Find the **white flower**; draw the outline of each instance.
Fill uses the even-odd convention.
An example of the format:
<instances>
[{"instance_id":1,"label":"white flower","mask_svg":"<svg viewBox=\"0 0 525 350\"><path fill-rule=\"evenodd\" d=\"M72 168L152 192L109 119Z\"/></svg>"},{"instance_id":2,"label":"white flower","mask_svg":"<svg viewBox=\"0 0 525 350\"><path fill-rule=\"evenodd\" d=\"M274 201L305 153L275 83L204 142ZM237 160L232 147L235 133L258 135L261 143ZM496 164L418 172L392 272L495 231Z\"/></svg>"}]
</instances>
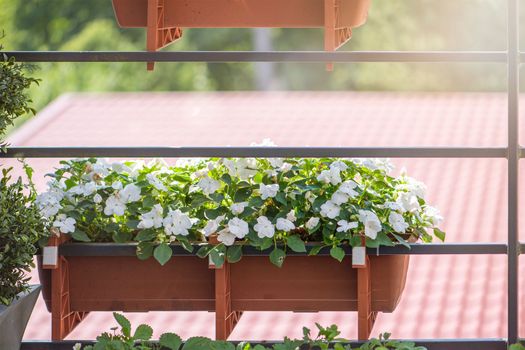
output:
<instances>
[{"instance_id":1,"label":"white flower","mask_svg":"<svg viewBox=\"0 0 525 350\"><path fill-rule=\"evenodd\" d=\"M295 213L293 209L287 214L286 219L292 222L295 222L297 219L295 215Z\"/></svg>"},{"instance_id":2,"label":"white flower","mask_svg":"<svg viewBox=\"0 0 525 350\"><path fill-rule=\"evenodd\" d=\"M261 193L261 197L263 200L268 198L272 198L275 197L279 189L279 185L277 184L269 184L271 185L260 184L259 189Z\"/></svg>"},{"instance_id":3,"label":"white flower","mask_svg":"<svg viewBox=\"0 0 525 350\"><path fill-rule=\"evenodd\" d=\"M81 343L77 343L73 346L72 350L81 350L81 345L82 347Z\"/></svg>"},{"instance_id":4,"label":"white flower","mask_svg":"<svg viewBox=\"0 0 525 350\"><path fill-rule=\"evenodd\" d=\"M443 217L438 209L427 205L424 210L424 215L429 219L432 224L432 225L437 226L443 221Z\"/></svg>"},{"instance_id":5,"label":"white flower","mask_svg":"<svg viewBox=\"0 0 525 350\"><path fill-rule=\"evenodd\" d=\"M121 181L116 181L111 184L113 185L111 185L114 190L121 190L123 187L123 185Z\"/></svg>"},{"instance_id":6,"label":"white flower","mask_svg":"<svg viewBox=\"0 0 525 350\"><path fill-rule=\"evenodd\" d=\"M59 214L56 218L56 219L53 223L53 227L55 227L59 229L61 233L71 233L75 231L75 228L76 220L73 218L68 217L64 214Z\"/></svg>"},{"instance_id":7,"label":"white flower","mask_svg":"<svg viewBox=\"0 0 525 350\"><path fill-rule=\"evenodd\" d=\"M379 233L382 229L380 220L374 212L367 210L359 210L359 220L364 224L365 228L365 235L373 239L377 238L377 233Z\"/></svg>"},{"instance_id":8,"label":"white flower","mask_svg":"<svg viewBox=\"0 0 525 350\"><path fill-rule=\"evenodd\" d=\"M261 143L252 142L250 145L252 147L276 147L277 145L269 138L264 138Z\"/></svg>"},{"instance_id":9,"label":"white flower","mask_svg":"<svg viewBox=\"0 0 525 350\"><path fill-rule=\"evenodd\" d=\"M256 160L252 158L241 158L239 159L223 159L223 164L228 170L229 176L237 177L243 180L247 180L251 177L254 176L257 172Z\"/></svg>"},{"instance_id":10,"label":"white flower","mask_svg":"<svg viewBox=\"0 0 525 350\"><path fill-rule=\"evenodd\" d=\"M39 194L36 199L35 202L42 216L46 218L50 218L58 213L60 209L63 209L59 201L63 199L63 194L58 194L57 192L50 190L50 191Z\"/></svg>"},{"instance_id":11,"label":"white flower","mask_svg":"<svg viewBox=\"0 0 525 350\"><path fill-rule=\"evenodd\" d=\"M399 233L405 233L407 228L410 226L405 222L405 221L402 215L396 212L391 212L388 219L390 224L394 230L395 231Z\"/></svg>"},{"instance_id":12,"label":"white flower","mask_svg":"<svg viewBox=\"0 0 525 350\"><path fill-rule=\"evenodd\" d=\"M338 191L342 192L346 194L351 198L353 198L359 194L354 190L358 185L357 184L357 183L352 180L347 180L341 184L338 190Z\"/></svg>"},{"instance_id":13,"label":"white flower","mask_svg":"<svg viewBox=\"0 0 525 350\"><path fill-rule=\"evenodd\" d=\"M238 238L241 239L245 237L248 234L249 230L248 223L245 221L236 217L228 221L228 228L230 232Z\"/></svg>"},{"instance_id":14,"label":"white flower","mask_svg":"<svg viewBox=\"0 0 525 350\"><path fill-rule=\"evenodd\" d=\"M227 228L221 230L218 235L217 240L227 246L230 246L234 244L236 237L235 235L230 232L229 232Z\"/></svg>"},{"instance_id":15,"label":"white flower","mask_svg":"<svg viewBox=\"0 0 525 350\"><path fill-rule=\"evenodd\" d=\"M97 186L95 182L91 181L92 182L89 182L84 185L78 185L74 186L68 190L68 193L76 195L79 195L88 196L92 194L97 191Z\"/></svg>"},{"instance_id":16,"label":"white flower","mask_svg":"<svg viewBox=\"0 0 525 350\"><path fill-rule=\"evenodd\" d=\"M219 189L221 184L220 182L207 176L201 178L197 184L198 187L201 188L206 195L209 195L213 193Z\"/></svg>"},{"instance_id":17,"label":"white flower","mask_svg":"<svg viewBox=\"0 0 525 350\"><path fill-rule=\"evenodd\" d=\"M306 222L305 227L309 230L310 230L316 227L319 223L320 219L317 217L312 217Z\"/></svg>"},{"instance_id":18,"label":"white flower","mask_svg":"<svg viewBox=\"0 0 525 350\"><path fill-rule=\"evenodd\" d=\"M293 166L292 165L292 164L285 162L284 162L280 168L279 170L283 172L286 172L291 170Z\"/></svg>"},{"instance_id":19,"label":"white flower","mask_svg":"<svg viewBox=\"0 0 525 350\"><path fill-rule=\"evenodd\" d=\"M207 177L209 170L205 168L206 169L201 169L196 171L193 175L194 177L199 179L200 178Z\"/></svg>"},{"instance_id":20,"label":"white flower","mask_svg":"<svg viewBox=\"0 0 525 350\"><path fill-rule=\"evenodd\" d=\"M321 212L320 212L322 216L327 217L333 219L337 217L340 213L340 207L336 204L331 201L328 201L321 205Z\"/></svg>"},{"instance_id":21,"label":"white flower","mask_svg":"<svg viewBox=\"0 0 525 350\"><path fill-rule=\"evenodd\" d=\"M410 192L398 192L398 197L396 201L403 209L403 212L412 212L416 211L420 209L420 205L418 199L416 195Z\"/></svg>"},{"instance_id":22,"label":"white flower","mask_svg":"<svg viewBox=\"0 0 525 350\"><path fill-rule=\"evenodd\" d=\"M179 235L186 236L189 234L189 230L193 225L190 218L187 214L181 212L179 209L175 210L170 209L167 216L164 218L163 223L165 230L166 234L171 235Z\"/></svg>"},{"instance_id":23,"label":"white flower","mask_svg":"<svg viewBox=\"0 0 525 350\"><path fill-rule=\"evenodd\" d=\"M315 201L316 197L311 191L307 191L305 194L305 198L311 203L313 203Z\"/></svg>"},{"instance_id":24,"label":"white flower","mask_svg":"<svg viewBox=\"0 0 525 350\"><path fill-rule=\"evenodd\" d=\"M257 224L254 225L254 229L257 233L259 238L269 237L269 238L273 237L275 233L275 229L272 223L268 219L266 216L260 216L257 220Z\"/></svg>"},{"instance_id":25,"label":"white flower","mask_svg":"<svg viewBox=\"0 0 525 350\"><path fill-rule=\"evenodd\" d=\"M149 184L156 188L157 190L162 191L166 191L167 189L165 185L161 182L154 173L150 173L146 175L146 178Z\"/></svg>"},{"instance_id":26,"label":"white flower","mask_svg":"<svg viewBox=\"0 0 525 350\"><path fill-rule=\"evenodd\" d=\"M93 202L97 204L101 203L103 199L101 195L97 193L93 198Z\"/></svg>"},{"instance_id":27,"label":"white flower","mask_svg":"<svg viewBox=\"0 0 525 350\"><path fill-rule=\"evenodd\" d=\"M349 222L345 220L341 220L336 224L338 224L338 228L335 230L338 232L346 232L352 229L354 229L358 227L358 222Z\"/></svg>"},{"instance_id":28,"label":"white flower","mask_svg":"<svg viewBox=\"0 0 525 350\"><path fill-rule=\"evenodd\" d=\"M281 168L283 166L284 162L282 158L268 158L268 160L273 168Z\"/></svg>"},{"instance_id":29,"label":"white flower","mask_svg":"<svg viewBox=\"0 0 525 350\"><path fill-rule=\"evenodd\" d=\"M399 203L390 201L388 201L384 203L383 207L388 209L396 211L405 212L405 210Z\"/></svg>"},{"instance_id":30,"label":"white flower","mask_svg":"<svg viewBox=\"0 0 525 350\"><path fill-rule=\"evenodd\" d=\"M349 167L342 161L338 160L333 162L330 164L330 169L338 169L339 171L343 171L347 169Z\"/></svg>"},{"instance_id":31,"label":"white flower","mask_svg":"<svg viewBox=\"0 0 525 350\"><path fill-rule=\"evenodd\" d=\"M323 170L320 175L317 176L317 180L326 184L331 183L332 185L336 185L340 183L342 181L340 175L340 170L337 168L330 168L330 170Z\"/></svg>"},{"instance_id":32,"label":"white flower","mask_svg":"<svg viewBox=\"0 0 525 350\"><path fill-rule=\"evenodd\" d=\"M219 226L222 221L223 221L225 217L224 215L220 215L222 216L218 216L216 219L210 220L209 220L203 230L204 235L207 237L212 234L217 232Z\"/></svg>"},{"instance_id":33,"label":"white flower","mask_svg":"<svg viewBox=\"0 0 525 350\"><path fill-rule=\"evenodd\" d=\"M388 174L388 173L394 169L394 167L390 160L386 158L366 158L364 159L354 159L353 161L358 164L360 164L372 170L381 170Z\"/></svg>"},{"instance_id":34,"label":"white flower","mask_svg":"<svg viewBox=\"0 0 525 350\"><path fill-rule=\"evenodd\" d=\"M120 198L115 195L112 195L106 200L106 204L104 209L104 213L109 216L114 215L120 216L124 215L126 209L126 205L122 202Z\"/></svg>"},{"instance_id":35,"label":"white flower","mask_svg":"<svg viewBox=\"0 0 525 350\"><path fill-rule=\"evenodd\" d=\"M235 203L230 206L230 210L231 210L233 214L237 215L242 213L247 205L248 205L248 202L238 202L240 203Z\"/></svg>"},{"instance_id":36,"label":"white flower","mask_svg":"<svg viewBox=\"0 0 525 350\"><path fill-rule=\"evenodd\" d=\"M137 186L134 184L127 184L119 193L120 198L122 202L127 203L131 203L140 200L141 188Z\"/></svg>"},{"instance_id":37,"label":"white flower","mask_svg":"<svg viewBox=\"0 0 525 350\"><path fill-rule=\"evenodd\" d=\"M140 217L140 221L137 227L140 228L146 229L154 227L155 228L160 228L163 223L163 207L159 204L155 204L152 210L148 212L141 215Z\"/></svg>"},{"instance_id":38,"label":"white flower","mask_svg":"<svg viewBox=\"0 0 525 350\"><path fill-rule=\"evenodd\" d=\"M349 198L348 194L345 193L339 190L335 191L337 192L334 192L331 198L331 201L337 205L340 205L347 202Z\"/></svg>"},{"instance_id":39,"label":"white flower","mask_svg":"<svg viewBox=\"0 0 525 350\"><path fill-rule=\"evenodd\" d=\"M279 230L283 231L288 232L294 229L295 227L295 225L290 220L282 218L278 218L276 224L276 228Z\"/></svg>"},{"instance_id":40,"label":"white flower","mask_svg":"<svg viewBox=\"0 0 525 350\"><path fill-rule=\"evenodd\" d=\"M123 163L121 162L113 162L111 165L111 169L116 172L120 173L124 172L129 173L131 173L132 169Z\"/></svg>"},{"instance_id":41,"label":"white flower","mask_svg":"<svg viewBox=\"0 0 525 350\"><path fill-rule=\"evenodd\" d=\"M426 186L425 184L405 175L402 179L407 182L405 183L396 185L395 188L397 190L410 192L412 194L420 198L424 199L426 192Z\"/></svg>"}]
</instances>

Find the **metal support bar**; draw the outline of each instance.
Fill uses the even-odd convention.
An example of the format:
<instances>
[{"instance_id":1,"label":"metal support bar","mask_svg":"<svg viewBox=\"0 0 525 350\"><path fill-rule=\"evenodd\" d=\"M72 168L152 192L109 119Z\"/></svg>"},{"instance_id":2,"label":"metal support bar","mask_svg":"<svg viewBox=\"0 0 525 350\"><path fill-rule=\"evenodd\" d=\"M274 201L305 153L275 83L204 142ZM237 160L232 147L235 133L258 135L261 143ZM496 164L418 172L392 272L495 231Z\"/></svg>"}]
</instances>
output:
<instances>
[{"instance_id":1,"label":"metal support bar","mask_svg":"<svg viewBox=\"0 0 525 350\"><path fill-rule=\"evenodd\" d=\"M251 51L198 51L158 52L136 51L131 52L107 51L85 51L81 52L53 51L6 51L5 54L12 57L21 62L153 62L278 62L301 62L305 63L340 62L408 62L412 63L423 62L464 62L505 63L507 59L507 53L502 51L436 51L432 52L412 51L356 51L352 52L296 51L259 52Z\"/></svg>"},{"instance_id":2,"label":"metal support bar","mask_svg":"<svg viewBox=\"0 0 525 350\"><path fill-rule=\"evenodd\" d=\"M519 168L520 151L519 146L519 26L519 9L518 0L508 0L508 14L507 18L508 26L508 102L508 165L507 169L508 173L508 267L508 307L507 311L508 323L508 342L513 343L518 340L519 320L519 285L518 276L519 264L518 260L519 250L518 234L519 226L518 216Z\"/></svg>"},{"instance_id":3,"label":"metal support bar","mask_svg":"<svg viewBox=\"0 0 525 350\"><path fill-rule=\"evenodd\" d=\"M441 244L437 243L435 244L411 244L409 249L403 246L387 247L382 246L378 249L368 248L367 254L372 255L462 255L503 255L507 254L507 245L498 243L475 243L467 244L459 243ZM60 245L59 250L59 254L66 257L71 256L136 256L136 244L132 243L68 243ZM261 251L252 247L243 247L243 256L254 256L269 255L272 249ZM174 256L194 255L194 253L190 253L179 245L171 245ZM291 251L286 252L288 256L306 256L314 246L308 244L306 253L298 253ZM329 248L325 248L320 251L318 255L323 256L330 256ZM350 256L353 253L351 247L344 247L346 255Z\"/></svg>"},{"instance_id":4,"label":"metal support bar","mask_svg":"<svg viewBox=\"0 0 525 350\"><path fill-rule=\"evenodd\" d=\"M409 340L414 342L419 346L423 346L430 350L507 350L507 342L502 339L464 339L450 340L444 339L426 340L420 339L422 340ZM76 343L80 343L83 345L93 345L94 341L88 341L68 340L57 342L25 341L22 343L21 350L71 350ZM275 341L262 342L256 341L252 342L248 341L245 343L250 343L254 348L257 344L271 348L275 344L280 343ZM359 347L363 342L350 342L352 349ZM232 343L236 346L239 342L232 341Z\"/></svg>"},{"instance_id":5,"label":"metal support bar","mask_svg":"<svg viewBox=\"0 0 525 350\"><path fill-rule=\"evenodd\" d=\"M0 158L15 158L19 157L32 158L96 157L167 157L278 157L357 157L366 157L415 158L506 158L508 149L500 147L421 147L417 148L401 147L390 148L386 147L249 147L9 147L6 153L0 153Z\"/></svg>"}]
</instances>

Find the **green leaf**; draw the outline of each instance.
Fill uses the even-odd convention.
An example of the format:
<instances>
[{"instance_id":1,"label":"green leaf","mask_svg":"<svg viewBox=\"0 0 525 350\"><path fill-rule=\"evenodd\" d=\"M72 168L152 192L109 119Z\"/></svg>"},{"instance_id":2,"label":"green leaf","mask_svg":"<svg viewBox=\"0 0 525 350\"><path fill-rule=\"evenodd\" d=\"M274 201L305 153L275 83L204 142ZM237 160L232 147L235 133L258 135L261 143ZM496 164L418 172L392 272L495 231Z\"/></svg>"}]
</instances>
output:
<instances>
[{"instance_id":1,"label":"green leaf","mask_svg":"<svg viewBox=\"0 0 525 350\"><path fill-rule=\"evenodd\" d=\"M324 246L319 245L317 246L313 246L310 250L308 255L312 256L316 255L320 252L323 247Z\"/></svg>"},{"instance_id":2,"label":"green leaf","mask_svg":"<svg viewBox=\"0 0 525 350\"><path fill-rule=\"evenodd\" d=\"M74 240L84 242L88 242L92 241L90 239L84 231L77 229L71 234L71 235Z\"/></svg>"},{"instance_id":3,"label":"green leaf","mask_svg":"<svg viewBox=\"0 0 525 350\"><path fill-rule=\"evenodd\" d=\"M229 247L228 246L226 256L229 263L234 263L240 261L242 257L242 246L238 245L234 245Z\"/></svg>"},{"instance_id":4,"label":"green leaf","mask_svg":"<svg viewBox=\"0 0 525 350\"><path fill-rule=\"evenodd\" d=\"M154 240L156 236L156 233L154 229L144 229L140 231L139 231L137 235L135 236L134 240L139 242L150 241Z\"/></svg>"},{"instance_id":5,"label":"green leaf","mask_svg":"<svg viewBox=\"0 0 525 350\"><path fill-rule=\"evenodd\" d=\"M215 340L217 341L212 341L210 348L212 350L235 350L235 346L231 343L227 341L223 341Z\"/></svg>"},{"instance_id":6,"label":"green leaf","mask_svg":"<svg viewBox=\"0 0 525 350\"><path fill-rule=\"evenodd\" d=\"M249 206L253 207L258 208L262 206L263 206L264 202L265 201L261 198L257 196L258 197L252 197L249 201Z\"/></svg>"},{"instance_id":7,"label":"green leaf","mask_svg":"<svg viewBox=\"0 0 525 350\"><path fill-rule=\"evenodd\" d=\"M252 188L239 188L235 193L234 198L234 202L236 202L237 203L246 201L250 196L252 192L251 189Z\"/></svg>"},{"instance_id":8,"label":"green leaf","mask_svg":"<svg viewBox=\"0 0 525 350\"><path fill-rule=\"evenodd\" d=\"M142 203L145 208L152 208L156 203L156 201L154 197L150 195L149 195L145 197Z\"/></svg>"},{"instance_id":9,"label":"green leaf","mask_svg":"<svg viewBox=\"0 0 525 350\"><path fill-rule=\"evenodd\" d=\"M284 193L282 192L278 192L275 197L276 201L286 206L288 204Z\"/></svg>"},{"instance_id":10,"label":"green leaf","mask_svg":"<svg viewBox=\"0 0 525 350\"><path fill-rule=\"evenodd\" d=\"M206 258L210 253L210 252L214 247L214 246L210 244L207 244L200 247L197 252L196 255L201 258Z\"/></svg>"},{"instance_id":11,"label":"green leaf","mask_svg":"<svg viewBox=\"0 0 525 350\"><path fill-rule=\"evenodd\" d=\"M182 342L181 338L176 334L172 333L165 333L160 336L159 343L162 346L171 350L177 350L181 347Z\"/></svg>"},{"instance_id":12,"label":"green leaf","mask_svg":"<svg viewBox=\"0 0 525 350\"><path fill-rule=\"evenodd\" d=\"M112 236L113 240L117 243L125 243L130 241L132 237L131 233L127 232L119 231L117 231L112 234Z\"/></svg>"},{"instance_id":13,"label":"green leaf","mask_svg":"<svg viewBox=\"0 0 525 350\"><path fill-rule=\"evenodd\" d=\"M287 238L287 243L288 247L295 252L306 252L305 244L304 243L298 235L292 235Z\"/></svg>"},{"instance_id":14,"label":"green leaf","mask_svg":"<svg viewBox=\"0 0 525 350\"><path fill-rule=\"evenodd\" d=\"M163 243L161 244L155 248L154 253L154 257L161 265L165 265L170 259L172 255L172 249L167 244Z\"/></svg>"},{"instance_id":15,"label":"green leaf","mask_svg":"<svg viewBox=\"0 0 525 350\"><path fill-rule=\"evenodd\" d=\"M446 233L438 228L434 228L433 231L435 236L443 242L444 242L446 237Z\"/></svg>"},{"instance_id":16,"label":"green leaf","mask_svg":"<svg viewBox=\"0 0 525 350\"><path fill-rule=\"evenodd\" d=\"M194 249L193 245L191 244L187 238L178 236L178 239L177 239L183 248L190 253L192 253Z\"/></svg>"},{"instance_id":17,"label":"green leaf","mask_svg":"<svg viewBox=\"0 0 525 350\"><path fill-rule=\"evenodd\" d=\"M118 324L121 326L122 332L125 336L130 337L131 333L131 324L129 320L123 315L119 313L113 311L113 315Z\"/></svg>"},{"instance_id":18,"label":"green leaf","mask_svg":"<svg viewBox=\"0 0 525 350\"><path fill-rule=\"evenodd\" d=\"M129 220L126 222L126 226L131 229L137 229L138 225L140 221L138 220Z\"/></svg>"},{"instance_id":19,"label":"green leaf","mask_svg":"<svg viewBox=\"0 0 525 350\"><path fill-rule=\"evenodd\" d=\"M137 256L140 260L145 260L151 257L153 253L154 247L153 243L149 242L140 242L137 246L136 252Z\"/></svg>"},{"instance_id":20,"label":"green leaf","mask_svg":"<svg viewBox=\"0 0 525 350\"><path fill-rule=\"evenodd\" d=\"M271 252L269 257L271 262L276 266L278 267L282 267L284 260L286 256L285 252L282 249L278 248L273 248L275 249Z\"/></svg>"},{"instance_id":21,"label":"green leaf","mask_svg":"<svg viewBox=\"0 0 525 350\"><path fill-rule=\"evenodd\" d=\"M334 258L341 262L345 256L345 252L341 247L335 246L330 249L330 255Z\"/></svg>"},{"instance_id":22,"label":"green leaf","mask_svg":"<svg viewBox=\"0 0 525 350\"><path fill-rule=\"evenodd\" d=\"M226 173L221 176L221 180L229 186L231 186L231 176L228 174Z\"/></svg>"},{"instance_id":23,"label":"green leaf","mask_svg":"<svg viewBox=\"0 0 525 350\"><path fill-rule=\"evenodd\" d=\"M141 340L145 341L150 340L153 334L153 329L149 326L145 324L140 324L137 328L133 336L134 340Z\"/></svg>"},{"instance_id":24,"label":"green leaf","mask_svg":"<svg viewBox=\"0 0 525 350\"><path fill-rule=\"evenodd\" d=\"M225 261L225 256L223 252L218 250L219 249L215 249L211 250L209 255L212 261L217 268L218 268L222 267Z\"/></svg>"},{"instance_id":25,"label":"green leaf","mask_svg":"<svg viewBox=\"0 0 525 350\"><path fill-rule=\"evenodd\" d=\"M210 349L210 345L212 342L212 340L208 338L204 337L192 337L187 340L184 344L182 348L182 350L208 350Z\"/></svg>"}]
</instances>

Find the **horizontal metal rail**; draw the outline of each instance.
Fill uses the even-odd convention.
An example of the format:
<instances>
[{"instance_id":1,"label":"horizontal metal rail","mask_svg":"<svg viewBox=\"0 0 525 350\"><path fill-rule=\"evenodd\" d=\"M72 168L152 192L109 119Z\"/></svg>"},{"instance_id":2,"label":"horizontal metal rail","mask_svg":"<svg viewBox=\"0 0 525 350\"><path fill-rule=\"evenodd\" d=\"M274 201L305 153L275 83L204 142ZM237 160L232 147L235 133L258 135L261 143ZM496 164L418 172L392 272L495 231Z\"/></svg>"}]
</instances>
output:
<instances>
[{"instance_id":1,"label":"horizontal metal rail","mask_svg":"<svg viewBox=\"0 0 525 350\"><path fill-rule=\"evenodd\" d=\"M305 63L326 62L408 62L412 63L423 62L481 62L506 63L508 54L504 51L432 51L428 52L414 51L356 51L352 52L346 51L333 52L315 51L274 51L270 52L240 51L180 51L176 52L170 51L157 52L137 51L82 51L78 52L52 51L41 52L35 51L9 51L4 53L21 62L147 62L151 61L162 62L301 62Z\"/></svg>"},{"instance_id":2,"label":"horizontal metal rail","mask_svg":"<svg viewBox=\"0 0 525 350\"><path fill-rule=\"evenodd\" d=\"M506 158L508 149L501 147L484 147L480 148L470 147L419 147L413 148L405 147L385 148L373 147L9 147L6 153L0 152L0 158L15 158L20 157L35 158L86 157L143 157L147 158L156 157L281 157L353 157L357 158L361 157L416 158Z\"/></svg>"},{"instance_id":3,"label":"horizontal metal rail","mask_svg":"<svg viewBox=\"0 0 525 350\"><path fill-rule=\"evenodd\" d=\"M409 248L400 245L391 247L368 248L367 253L371 255L503 255L507 254L507 245L499 243L448 243L446 244L435 243L431 244L411 244ZM136 244L132 243L125 243L121 244L113 243L69 243L59 246L59 253L64 256L136 256ZM249 246L243 248L243 256L267 256L271 253L272 249L268 249L262 251ZM187 256L194 255L199 246L194 246L194 251L190 253L179 245L171 245L174 256ZM313 245L308 245L305 253L299 253L288 250L287 255L292 256L301 256L308 255L309 251L313 248ZM316 255L323 256L330 256L329 248L324 248ZM343 247L347 256L352 254L351 247Z\"/></svg>"},{"instance_id":4,"label":"horizontal metal rail","mask_svg":"<svg viewBox=\"0 0 525 350\"><path fill-rule=\"evenodd\" d=\"M507 342L502 339L456 339L454 340L440 339L434 340L411 340L419 346L423 346L430 350L507 350ZM81 341L68 340L64 341L49 342L41 341L26 341L22 343L21 350L71 350L76 343L80 343L84 345L91 345L95 343L92 341ZM279 343L275 341L259 342L261 341L253 341L255 342L250 342L252 346L261 345L269 347ZM363 342L349 342L353 349L360 346ZM231 341L236 345L240 342Z\"/></svg>"}]
</instances>

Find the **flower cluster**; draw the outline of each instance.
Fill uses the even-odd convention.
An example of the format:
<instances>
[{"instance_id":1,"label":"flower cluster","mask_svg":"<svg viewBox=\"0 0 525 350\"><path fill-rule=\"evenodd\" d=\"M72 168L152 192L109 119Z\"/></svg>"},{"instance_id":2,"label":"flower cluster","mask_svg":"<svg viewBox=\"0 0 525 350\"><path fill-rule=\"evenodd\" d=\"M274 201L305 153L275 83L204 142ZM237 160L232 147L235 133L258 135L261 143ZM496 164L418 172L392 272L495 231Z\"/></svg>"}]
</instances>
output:
<instances>
[{"instance_id":1,"label":"flower cluster","mask_svg":"<svg viewBox=\"0 0 525 350\"><path fill-rule=\"evenodd\" d=\"M397 177L390 176L391 165L386 159L346 159L214 158L179 162L171 167L162 160L113 162L101 159L84 159L61 162L61 166L52 174L47 191L38 195L37 202L43 215L53 222L53 231L71 234L72 238L79 241L114 242L138 242L138 257L146 258L152 255L163 264L171 257L171 249L166 249L168 244L178 242L191 251L196 243L200 243L199 256L209 256L218 263L240 259L242 245L249 245L263 250L274 247L270 257L274 263L281 264L287 248L300 252L306 251L306 242L317 243L310 253L315 254L323 247L354 246L360 245L364 239L369 247L399 243L406 244L410 238L429 242L435 235L443 241L444 233L437 227L442 220L438 210L425 203L425 185L403 174Z\"/></svg>"}]
</instances>

